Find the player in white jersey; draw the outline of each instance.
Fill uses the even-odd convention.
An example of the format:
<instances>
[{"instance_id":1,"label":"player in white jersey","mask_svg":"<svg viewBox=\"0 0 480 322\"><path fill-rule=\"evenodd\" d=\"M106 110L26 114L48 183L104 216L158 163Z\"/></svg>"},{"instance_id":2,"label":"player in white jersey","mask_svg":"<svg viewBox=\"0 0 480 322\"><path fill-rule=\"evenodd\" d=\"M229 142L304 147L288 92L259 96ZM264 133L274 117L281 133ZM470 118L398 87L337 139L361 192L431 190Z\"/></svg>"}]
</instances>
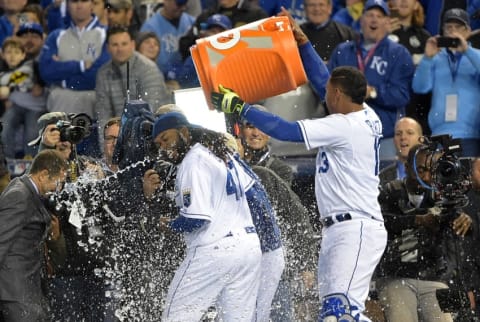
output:
<instances>
[{"instance_id":1,"label":"player in white jersey","mask_svg":"<svg viewBox=\"0 0 480 322\"><path fill-rule=\"evenodd\" d=\"M319 292L322 305L318 321L370 321L363 313L364 304L368 294L370 280L385 248L387 236L378 202L378 151L382 130L381 122L373 110L364 103L367 83L363 73L352 67L339 67L333 70L330 78L325 66L308 41L299 48L307 74L317 93L325 93L326 105L331 115L321 119L288 122L270 113L262 111L242 101L236 93L220 86L220 93L212 93L212 101L216 108L227 113L236 113L267 134L277 139L305 143L308 149L319 148L316 163L316 176L315 183L316 197L323 225L322 240L318 264L318 274Z\"/></svg>"},{"instance_id":2,"label":"player in white jersey","mask_svg":"<svg viewBox=\"0 0 480 322\"><path fill-rule=\"evenodd\" d=\"M221 140L209 139L207 130L196 128L190 125L183 114L176 112L170 112L157 118L153 130L154 141L166 155L169 161L179 164L175 183L176 203L179 208L179 216L168 224L170 229L184 234L187 247L186 257L176 272L169 289L162 321L199 321L211 305L216 304L220 321L249 321L253 319L255 308L255 299L258 291L261 253L259 240L254 228L247 201L244 187L240 184L239 175L243 175L243 168L235 160L231 160L231 168L226 165L228 149ZM220 133L218 137L224 138Z\"/></svg>"}]
</instances>

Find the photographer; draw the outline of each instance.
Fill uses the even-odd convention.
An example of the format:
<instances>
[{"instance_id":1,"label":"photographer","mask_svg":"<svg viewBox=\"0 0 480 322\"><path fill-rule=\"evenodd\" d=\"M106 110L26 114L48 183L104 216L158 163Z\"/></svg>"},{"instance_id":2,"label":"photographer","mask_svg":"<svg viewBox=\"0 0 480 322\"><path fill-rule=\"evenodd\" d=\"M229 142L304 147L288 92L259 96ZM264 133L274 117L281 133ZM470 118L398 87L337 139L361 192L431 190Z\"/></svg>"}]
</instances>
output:
<instances>
[{"instance_id":1,"label":"photographer","mask_svg":"<svg viewBox=\"0 0 480 322\"><path fill-rule=\"evenodd\" d=\"M68 173L67 184L62 192L54 195L49 204L50 208L57 216L61 234L64 238L66 247L66 257L61 260L55 255L52 245L48 244L51 256L50 263L54 269L50 274L48 284L48 299L50 303L52 318L56 320L73 321L82 320L95 321L103 318L105 310L105 289L104 280L95 273L97 269L103 268L106 251L104 244L99 243L99 239L102 235L101 221L103 214L101 207L103 201L97 181L104 177L100 162L83 156L77 157L76 152L76 145L88 135L91 120L83 114L67 114L63 112L52 112L42 115L37 121L39 128L39 136L29 144L34 145L39 144L39 151L56 149L68 163L69 169ZM108 191L107 186L102 186L103 191Z\"/></svg>"},{"instance_id":2,"label":"photographer","mask_svg":"<svg viewBox=\"0 0 480 322\"><path fill-rule=\"evenodd\" d=\"M432 167L443 156L438 153L430 151L425 145L415 145L410 150L406 165L407 178L400 180L393 180L382 186L379 198L389 238L385 252L377 272L380 277L377 281L377 286L387 321L452 321L451 313L443 313L436 296L438 289L454 289L466 295L465 267L466 263L463 251L463 237L471 231L472 218L461 210L459 204L451 204L441 198L442 191L430 190L428 186L432 184ZM443 200L438 208L438 200ZM463 308L455 307L458 311Z\"/></svg>"},{"instance_id":3,"label":"photographer","mask_svg":"<svg viewBox=\"0 0 480 322\"><path fill-rule=\"evenodd\" d=\"M455 138L461 139L463 148L462 157L475 157L480 156L480 110L479 106L480 98L480 50L473 48L466 40L471 32L468 13L461 9L455 8L444 12L442 25L443 35L449 38L436 36L429 38L426 43L424 55L419 64L413 77L412 86L414 92L422 94L432 92L432 102L428 117L429 125L433 135L450 134Z\"/></svg>"},{"instance_id":4,"label":"photographer","mask_svg":"<svg viewBox=\"0 0 480 322\"><path fill-rule=\"evenodd\" d=\"M61 150L59 146L60 140L60 133L56 127L56 123L61 120L64 121L68 119L68 115L63 112L51 112L42 115L37 121L37 123L39 130L39 136L27 144L31 146L39 145L38 152L47 149L56 149ZM64 159L68 159L69 155L68 157Z\"/></svg>"}]
</instances>

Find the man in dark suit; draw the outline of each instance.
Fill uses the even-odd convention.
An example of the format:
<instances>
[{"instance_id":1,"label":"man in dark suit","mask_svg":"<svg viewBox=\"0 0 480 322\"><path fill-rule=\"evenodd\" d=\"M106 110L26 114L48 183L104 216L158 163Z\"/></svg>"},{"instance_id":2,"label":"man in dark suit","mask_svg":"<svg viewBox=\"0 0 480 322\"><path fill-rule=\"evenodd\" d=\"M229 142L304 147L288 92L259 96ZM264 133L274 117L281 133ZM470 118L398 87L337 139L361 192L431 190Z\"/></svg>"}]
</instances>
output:
<instances>
[{"instance_id":1,"label":"man in dark suit","mask_svg":"<svg viewBox=\"0 0 480 322\"><path fill-rule=\"evenodd\" d=\"M41 287L41 275L45 268L44 242L46 241L52 218L41 199L48 193L55 191L63 185L67 168L65 161L61 154L55 150L46 150L39 153L35 158L28 173L12 180L0 197L0 321L10 322L29 321L48 321L47 308Z\"/></svg>"}]
</instances>

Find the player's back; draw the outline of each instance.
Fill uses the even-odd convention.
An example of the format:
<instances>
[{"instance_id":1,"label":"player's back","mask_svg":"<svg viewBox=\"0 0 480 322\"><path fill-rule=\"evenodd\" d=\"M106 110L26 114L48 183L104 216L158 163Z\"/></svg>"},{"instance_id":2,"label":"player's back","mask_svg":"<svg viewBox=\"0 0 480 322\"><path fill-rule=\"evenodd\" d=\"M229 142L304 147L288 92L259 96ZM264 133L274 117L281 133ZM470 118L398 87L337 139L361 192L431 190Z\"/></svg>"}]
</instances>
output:
<instances>
[{"instance_id":1,"label":"player's back","mask_svg":"<svg viewBox=\"0 0 480 322\"><path fill-rule=\"evenodd\" d=\"M322 119L299 121L306 141L307 148L319 148L316 164L316 194L320 213L323 217L350 211L369 214L381 218L380 209L377 201L378 191L378 149L382 128L379 118L372 109L366 105L363 110L346 114L333 114Z\"/></svg>"}]
</instances>

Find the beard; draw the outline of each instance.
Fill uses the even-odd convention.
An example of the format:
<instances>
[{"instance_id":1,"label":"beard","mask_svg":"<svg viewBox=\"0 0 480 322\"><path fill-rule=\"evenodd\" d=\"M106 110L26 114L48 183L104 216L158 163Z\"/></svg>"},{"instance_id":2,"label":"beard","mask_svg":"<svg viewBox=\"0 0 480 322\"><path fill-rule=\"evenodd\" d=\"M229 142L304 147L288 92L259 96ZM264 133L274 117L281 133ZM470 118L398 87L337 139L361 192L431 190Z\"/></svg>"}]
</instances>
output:
<instances>
[{"instance_id":1,"label":"beard","mask_svg":"<svg viewBox=\"0 0 480 322\"><path fill-rule=\"evenodd\" d=\"M170 162L175 165L176 165L180 164L183 160L185 156L188 151L188 147L186 142L182 135L179 135L179 139L175 146L170 149L165 150L162 154L165 160Z\"/></svg>"}]
</instances>

